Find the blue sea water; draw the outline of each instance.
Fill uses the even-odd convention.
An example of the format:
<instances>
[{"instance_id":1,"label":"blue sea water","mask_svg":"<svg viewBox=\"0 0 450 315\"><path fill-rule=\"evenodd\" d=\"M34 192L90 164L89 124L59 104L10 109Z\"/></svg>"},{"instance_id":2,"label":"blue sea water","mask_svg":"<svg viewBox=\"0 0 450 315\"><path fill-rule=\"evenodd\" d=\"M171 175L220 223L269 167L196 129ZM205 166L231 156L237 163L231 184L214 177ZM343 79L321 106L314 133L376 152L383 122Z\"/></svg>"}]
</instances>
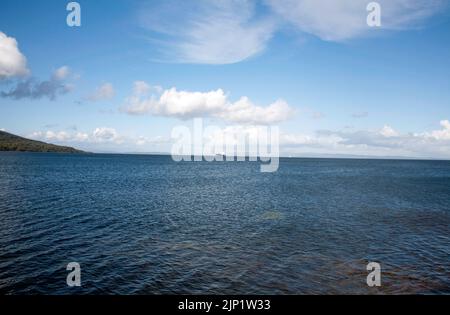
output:
<instances>
[{"instance_id":1,"label":"blue sea water","mask_svg":"<svg viewBox=\"0 0 450 315\"><path fill-rule=\"evenodd\" d=\"M78 155L0 152L0 293L9 294L176 294L180 293L229 294L329 294L450 293L450 161L310 159L281 159L279 171L272 173L261 173L257 162L173 162L170 156L116 155ZM366 266L369 261L380 262L382 270L381 287L368 287ZM69 262L78 262L81 266L81 287L68 288L66 267Z\"/></svg>"}]
</instances>

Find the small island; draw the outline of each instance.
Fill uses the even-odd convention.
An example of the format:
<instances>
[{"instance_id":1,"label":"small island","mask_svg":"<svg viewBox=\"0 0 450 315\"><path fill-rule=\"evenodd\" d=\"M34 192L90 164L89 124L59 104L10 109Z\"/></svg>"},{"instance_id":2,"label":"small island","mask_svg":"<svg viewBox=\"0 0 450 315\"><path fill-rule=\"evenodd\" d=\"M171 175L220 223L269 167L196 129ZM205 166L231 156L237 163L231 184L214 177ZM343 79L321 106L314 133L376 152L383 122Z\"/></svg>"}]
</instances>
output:
<instances>
[{"instance_id":1,"label":"small island","mask_svg":"<svg viewBox=\"0 0 450 315\"><path fill-rule=\"evenodd\" d=\"M66 153L85 153L85 152L71 147L55 145L39 141L32 140L2 131L0 131L0 151L9 151L32 152L43 152Z\"/></svg>"}]
</instances>

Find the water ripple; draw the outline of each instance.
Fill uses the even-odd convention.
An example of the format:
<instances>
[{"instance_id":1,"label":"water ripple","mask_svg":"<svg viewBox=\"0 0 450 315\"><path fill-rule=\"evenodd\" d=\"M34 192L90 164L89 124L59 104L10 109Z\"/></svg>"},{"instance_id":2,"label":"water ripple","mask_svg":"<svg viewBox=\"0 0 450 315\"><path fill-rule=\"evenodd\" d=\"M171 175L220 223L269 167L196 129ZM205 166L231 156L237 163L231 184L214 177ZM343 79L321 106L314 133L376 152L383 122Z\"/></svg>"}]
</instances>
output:
<instances>
[{"instance_id":1,"label":"water ripple","mask_svg":"<svg viewBox=\"0 0 450 315\"><path fill-rule=\"evenodd\" d=\"M450 293L450 210L448 204L450 197L450 163L438 161L381 161L357 160L282 159L279 171L272 174L259 173L259 164L250 162L220 163L175 163L165 156L32 154L28 153L0 153L0 293L13 294L179 294L184 293L215 294L371 294ZM367 288L365 267L370 260L380 262L382 266L382 287ZM80 262L82 269L82 288L69 288L66 284L66 265L73 261Z\"/></svg>"}]
</instances>

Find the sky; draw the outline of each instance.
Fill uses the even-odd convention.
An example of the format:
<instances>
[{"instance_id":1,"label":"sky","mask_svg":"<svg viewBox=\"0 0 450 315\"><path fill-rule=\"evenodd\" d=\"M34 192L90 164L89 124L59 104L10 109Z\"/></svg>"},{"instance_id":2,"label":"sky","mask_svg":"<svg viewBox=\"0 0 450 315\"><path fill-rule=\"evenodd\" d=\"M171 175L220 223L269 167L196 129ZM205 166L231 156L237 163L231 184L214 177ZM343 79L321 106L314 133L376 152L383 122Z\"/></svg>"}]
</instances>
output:
<instances>
[{"instance_id":1,"label":"sky","mask_svg":"<svg viewBox=\"0 0 450 315\"><path fill-rule=\"evenodd\" d=\"M191 0L186 1L80 0L81 26L67 26L67 0L2 0L0 4L0 129L29 138L75 147L94 152L171 152L171 132L175 126L192 126L192 118L203 117L205 125L216 125L225 130L239 129L250 133L258 126L278 126L280 130L280 152L286 156L306 156L351 155L450 159L450 0L379 0L381 26L369 26L367 22L369 0L227 0L221 1Z\"/></svg>"}]
</instances>

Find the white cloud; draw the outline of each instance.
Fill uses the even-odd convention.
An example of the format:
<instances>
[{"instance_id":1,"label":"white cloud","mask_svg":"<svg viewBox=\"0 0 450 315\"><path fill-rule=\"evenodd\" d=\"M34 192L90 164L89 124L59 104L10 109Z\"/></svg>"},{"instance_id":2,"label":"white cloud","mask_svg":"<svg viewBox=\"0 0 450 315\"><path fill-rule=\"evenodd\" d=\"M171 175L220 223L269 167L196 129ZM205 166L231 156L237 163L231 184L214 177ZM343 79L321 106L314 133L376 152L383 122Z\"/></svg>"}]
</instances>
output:
<instances>
[{"instance_id":1,"label":"white cloud","mask_svg":"<svg viewBox=\"0 0 450 315\"><path fill-rule=\"evenodd\" d=\"M57 96L65 94L73 90L74 89L74 85L65 81L71 72L67 66L62 66L53 72L51 76L48 80L42 81L31 78L25 79L27 80L17 82L16 86L7 92L0 92L0 96L4 98L23 99L25 98L32 99L48 98L53 101Z\"/></svg>"},{"instance_id":2,"label":"white cloud","mask_svg":"<svg viewBox=\"0 0 450 315\"><path fill-rule=\"evenodd\" d=\"M441 123L442 129L428 132L418 133L400 133L394 130L392 127L386 126L379 130L373 131L368 130L346 131L335 131L323 130L310 135L298 134L282 134L280 141L286 152L297 153L303 153L338 154L361 155L386 156L395 156L429 158L441 158L450 159L450 122L444 119Z\"/></svg>"},{"instance_id":3,"label":"white cloud","mask_svg":"<svg viewBox=\"0 0 450 315\"><path fill-rule=\"evenodd\" d=\"M423 134L423 136L437 140L450 140L450 121L448 120L443 120L439 123L442 127L442 129L433 131L432 132Z\"/></svg>"},{"instance_id":4,"label":"white cloud","mask_svg":"<svg viewBox=\"0 0 450 315\"><path fill-rule=\"evenodd\" d=\"M166 46L165 57L179 62L209 64L227 64L239 62L257 54L264 50L275 29L272 19L262 18L255 19L255 2L250 0L207 1L203 0L187 3L183 1L175 1L165 1L161 4L154 3L145 9L141 10L141 24L146 28L166 36L165 41L159 43L159 47Z\"/></svg>"},{"instance_id":5,"label":"white cloud","mask_svg":"<svg viewBox=\"0 0 450 315\"><path fill-rule=\"evenodd\" d=\"M89 140L89 136L87 133L79 132L78 132L74 135L73 140L73 141L78 142L84 142Z\"/></svg>"},{"instance_id":6,"label":"white cloud","mask_svg":"<svg viewBox=\"0 0 450 315\"><path fill-rule=\"evenodd\" d=\"M226 102L226 96L221 89L215 91L205 92L199 92L177 91L175 87L165 91L164 91L158 101L150 102L151 108L155 114L167 116L173 116L183 118L188 118L199 115L207 115L220 112Z\"/></svg>"},{"instance_id":7,"label":"white cloud","mask_svg":"<svg viewBox=\"0 0 450 315\"><path fill-rule=\"evenodd\" d=\"M375 29L368 26L366 20L368 13L366 9L367 5L370 1L362 0L265 0L273 10L280 16L282 20L296 27L302 32L312 34L324 40L331 41L340 41L362 36L366 35ZM445 6L446 2L442 0L377 0L381 7L381 29L396 30L419 27L424 20L435 14Z\"/></svg>"},{"instance_id":8,"label":"white cloud","mask_svg":"<svg viewBox=\"0 0 450 315\"><path fill-rule=\"evenodd\" d=\"M103 127L99 127L94 129L91 133L80 132L54 131L50 130L44 131L36 131L27 136L30 138L36 140L47 141L64 142L68 143L73 142L79 142L98 143L109 142L119 144L123 142L123 139L114 128Z\"/></svg>"},{"instance_id":9,"label":"white cloud","mask_svg":"<svg viewBox=\"0 0 450 315\"><path fill-rule=\"evenodd\" d=\"M157 136L128 136L120 134L115 128L107 127L98 127L90 132L77 131L73 129L60 131L54 130L50 130L36 131L24 137L45 142L71 146L84 150L92 152L170 152L171 137L167 137Z\"/></svg>"},{"instance_id":10,"label":"white cloud","mask_svg":"<svg viewBox=\"0 0 450 315\"><path fill-rule=\"evenodd\" d=\"M394 137L399 136L398 132L397 132L391 127L387 125L385 125L380 131L379 133L383 136L386 137Z\"/></svg>"},{"instance_id":11,"label":"white cloud","mask_svg":"<svg viewBox=\"0 0 450 315\"><path fill-rule=\"evenodd\" d=\"M444 0L377 0L381 7L381 27L368 27L367 22L369 0L267 0L260 2L253 0L219 0L215 1L201 0L190 2L179 0L169 0L161 2L151 2L140 7L140 25L151 32L150 37L161 54L163 61L206 64L229 64L243 61L264 51L273 36L283 28L287 30L296 30L300 33L311 34L327 41L342 41L373 34L379 30L402 30L422 27L428 18L440 12L448 3Z\"/></svg>"},{"instance_id":12,"label":"white cloud","mask_svg":"<svg viewBox=\"0 0 450 315\"><path fill-rule=\"evenodd\" d=\"M93 101L101 101L108 100L112 99L115 95L115 91L113 85L110 83L104 83L95 90L92 94L87 97L88 100Z\"/></svg>"},{"instance_id":13,"label":"white cloud","mask_svg":"<svg viewBox=\"0 0 450 315\"><path fill-rule=\"evenodd\" d=\"M216 113L221 112L226 104L227 98L223 90L219 89L215 91L205 92L199 92L177 91L175 87L165 91L158 97L154 95L148 97L143 97L136 92L136 82L133 95L126 100L125 111L131 114L143 114L150 113L156 115L177 117L183 119L199 116L210 115Z\"/></svg>"},{"instance_id":14,"label":"white cloud","mask_svg":"<svg viewBox=\"0 0 450 315\"><path fill-rule=\"evenodd\" d=\"M101 142L106 141L117 141L119 138L117 131L113 128L104 127L100 127L95 129L92 134L92 138L93 140Z\"/></svg>"},{"instance_id":15,"label":"white cloud","mask_svg":"<svg viewBox=\"0 0 450 315\"><path fill-rule=\"evenodd\" d=\"M30 71L27 67L27 62L26 57L19 51L18 44L15 38L9 37L4 33L0 31L0 80L19 76L23 76L28 75Z\"/></svg>"},{"instance_id":16,"label":"white cloud","mask_svg":"<svg viewBox=\"0 0 450 315\"><path fill-rule=\"evenodd\" d=\"M34 139L39 139L51 141L58 141L60 142L65 141L69 141L73 138L65 131L61 131L57 132L52 131L48 130L50 131L38 131L34 132L27 137Z\"/></svg>"},{"instance_id":17,"label":"white cloud","mask_svg":"<svg viewBox=\"0 0 450 315\"><path fill-rule=\"evenodd\" d=\"M450 121L442 120L440 129L419 133L401 133L387 126L377 130L364 130L342 131L322 130L311 134L287 133L280 130L280 137L279 142L281 155L316 156L339 155L350 155L394 157L439 158L450 159ZM69 131L37 131L27 136L33 139L88 148L94 151L105 149L109 151L149 152L148 150L155 150L159 152L170 152L170 146L173 141L169 136L122 136L114 128L106 127L98 127L91 132ZM259 130L265 126L243 125L233 125L227 127L210 130L204 134L204 143L215 148L220 151L220 145L236 143L235 135L244 135L250 139L256 140Z\"/></svg>"},{"instance_id":18,"label":"white cloud","mask_svg":"<svg viewBox=\"0 0 450 315\"><path fill-rule=\"evenodd\" d=\"M122 109L127 113L137 115L149 113L156 115L186 119L197 117L213 117L222 119L226 121L247 124L270 124L282 122L290 118L294 111L284 100L278 100L266 107L258 106L254 104L246 97L241 97L238 101L234 102L229 101L227 96L222 89L206 92L201 92L179 91L175 88L164 90L159 96L155 94L143 97L136 92L136 82L133 95L126 99L126 103Z\"/></svg>"}]
</instances>

